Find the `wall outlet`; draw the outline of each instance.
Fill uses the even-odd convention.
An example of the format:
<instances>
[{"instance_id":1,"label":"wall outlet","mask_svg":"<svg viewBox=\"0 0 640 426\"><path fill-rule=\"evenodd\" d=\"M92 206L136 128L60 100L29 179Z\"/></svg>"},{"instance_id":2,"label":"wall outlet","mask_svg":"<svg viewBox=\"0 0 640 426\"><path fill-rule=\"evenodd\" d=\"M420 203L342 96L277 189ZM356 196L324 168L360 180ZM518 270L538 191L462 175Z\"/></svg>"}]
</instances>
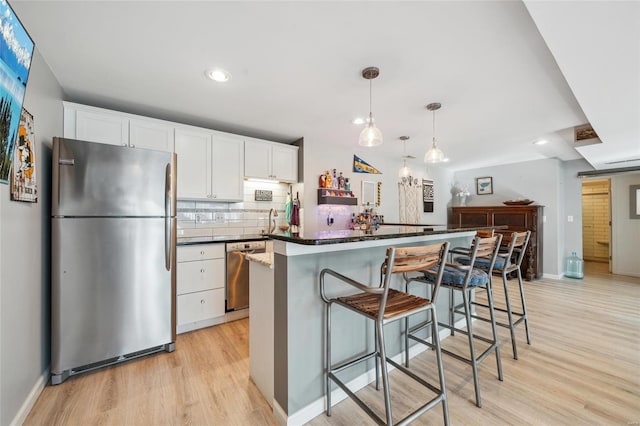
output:
<instances>
[{"instance_id":1,"label":"wall outlet","mask_svg":"<svg viewBox=\"0 0 640 426\"><path fill-rule=\"evenodd\" d=\"M214 218L214 222L220 224L225 222L224 214L222 213L215 213Z\"/></svg>"}]
</instances>

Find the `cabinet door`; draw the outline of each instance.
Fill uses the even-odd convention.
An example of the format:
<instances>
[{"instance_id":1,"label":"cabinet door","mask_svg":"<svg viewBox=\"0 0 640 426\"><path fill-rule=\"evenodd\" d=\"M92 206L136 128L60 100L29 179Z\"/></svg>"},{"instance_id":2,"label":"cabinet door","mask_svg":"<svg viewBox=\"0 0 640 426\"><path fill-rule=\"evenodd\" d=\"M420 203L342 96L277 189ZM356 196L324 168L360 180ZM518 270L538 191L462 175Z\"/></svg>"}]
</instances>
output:
<instances>
[{"instance_id":1,"label":"cabinet door","mask_svg":"<svg viewBox=\"0 0 640 426\"><path fill-rule=\"evenodd\" d=\"M211 133L192 129L175 128L175 152L177 155L177 197L184 199L211 199Z\"/></svg>"},{"instance_id":2,"label":"cabinet door","mask_svg":"<svg viewBox=\"0 0 640 426\"><path fill-rule=\"evenodd\" d=\"M214 134L212 145L212 196L215 201L243 201L244 154L244 142L243 138L230 135L222 135Z\"/></svg>"},{"instance_id":3,"label":"cabinet door","mask_svg":"<svg viewBox=\"0 0 640 426\"><path fill-rule=\"evenodd\" d=\"M129 123L129 142L131 147L149 149L170 152L174 152L174 126L169 124L153 120L147 120L131 119Z\"/></svg>"},{"instance_id":4,"label":"cabinet door","mask_svg":"<svg viewBox=\"0 0 640 426\"><path fill-rule=\"evenodd\" d=\"M298 150L297 147L293 147L285 145L280 146L276 145L272 145L272 177L281 181L297 182L297 176L298 172L297 167L297 154Z\"/></svg>"},{"instance_id":5,"label":"cabinet door","mask_svg":"<svg viewBox=\"0 0 640 426\"><path fill-rule=\"evenodd\" d=\"M96 142L117 145L128 145L129 141L129 121L127 117L107 112L88 111L76 110L76 139L92 142Z\"/></svg>"},{"instance_id":6,"label":"cabinet door","mask_svg":"<svg viewBox=\"0 0 640 426\"><path fill-rule=\"evenodd\" d=\"M272 152L271 148L271 144L255 140L245 140L244 174L245 177L261 178L268 179L272 178L271 164L272 162L271 156Z\"/></svg>"}]
</instances>

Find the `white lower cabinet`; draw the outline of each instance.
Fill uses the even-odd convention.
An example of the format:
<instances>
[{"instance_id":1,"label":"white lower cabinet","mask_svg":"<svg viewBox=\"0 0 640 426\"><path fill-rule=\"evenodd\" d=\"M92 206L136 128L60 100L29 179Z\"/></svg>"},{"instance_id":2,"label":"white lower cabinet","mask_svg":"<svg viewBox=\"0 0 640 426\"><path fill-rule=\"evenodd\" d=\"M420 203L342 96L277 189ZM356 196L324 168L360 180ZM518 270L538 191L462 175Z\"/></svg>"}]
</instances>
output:
<instances>
[{"instance_id":1,"label":"white lower cabinet","mask_svg":"<svg viewBox=\"0 0 640 426\"><path fill-rule=\"evenodd\" d=\"M181 246L177 247L177 332L180 333L224 322L225 310L225 244L204 244L203 245Z\"/></svg>"},{"instance_id":2,"label":"white lower cabinet","mask_svg":"<svg viewBox=\"0 0 640 426\"><path fill-rule=\"evenodd\" d=\"M224 316L225 312L224 299L225 299L224 288L208 290L193 293L179 295L177 301L178 323L178 332L185 332L187 327L182 331L180 330L180 326L184 326L191 323L195 323L217 317ZM189 328L190 331L202 327L197 326Z\"/></svg>"}]
</instances>

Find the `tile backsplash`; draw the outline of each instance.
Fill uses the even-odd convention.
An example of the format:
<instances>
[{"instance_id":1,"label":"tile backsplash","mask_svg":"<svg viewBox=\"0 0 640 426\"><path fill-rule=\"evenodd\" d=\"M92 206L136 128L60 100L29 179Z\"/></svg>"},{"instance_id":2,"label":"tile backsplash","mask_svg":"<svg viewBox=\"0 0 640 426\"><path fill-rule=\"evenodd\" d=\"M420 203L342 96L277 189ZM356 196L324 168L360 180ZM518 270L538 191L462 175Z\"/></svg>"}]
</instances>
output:
<instances>
[{"instance_id":1,"label":"tile backsplash","mask_svg":"<svg viewBox=\"0 0 640 426\"><path fill-rule=\"evenodd\" d=\"M225 203L204 201L178 200L177 205L177 217L178 237L212 236L219 235L236 235L259 234L267 230L269 210L273 208L277 210L276 225L281 225L285 223L285 206L286 198L290 185L276 182L266 182L244 181L244 201L237 203ZM263 190L272 191L272 201L255 201L255 190Z\"/></svg>"}]
</instances>

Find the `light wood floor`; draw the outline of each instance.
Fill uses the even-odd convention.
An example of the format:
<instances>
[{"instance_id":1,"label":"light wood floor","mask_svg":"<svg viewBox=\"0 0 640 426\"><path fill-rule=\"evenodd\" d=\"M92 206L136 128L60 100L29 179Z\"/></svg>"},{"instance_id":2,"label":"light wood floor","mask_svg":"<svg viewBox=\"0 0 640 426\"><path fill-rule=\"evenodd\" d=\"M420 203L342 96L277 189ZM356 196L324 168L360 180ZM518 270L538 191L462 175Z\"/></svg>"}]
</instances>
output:
<instances>
[{"instance_id":1,"label":"light wood floor","mask_svg":"<svg viewBox=\"0 0 640 426\"><path fill-rule=\"evenodd\" d=\"M512 358L507 329L500 328L504 382L497 381L494 355L489 356L479 368L483 407L476 408L470 367L445 355L444 360L452 425L472 425L640 424L640 279L610 275L586 265L587 276L582 280L541 280L525 283L533 340L531 347L525 343L523 324L518 330L519 361ZM73 378L58 386L45 388L26 421L26 425L148 425L179 424L210 425L276 425L269 407L248 376L248 320L235 322L178 336L175 353L157 355ZM416 407L420 399L431 395L398 372L391 372L394 418L399 419ZM322 414L311 421L310 425L367 425L373 423L351 400L345 400L334 407L333 417ZM435 383L433 351L426 351L412 360L412 367ZM381 393L369 386L359 392L382 415ZM441 408L437 407L419 418L414 424L442 424ZM462 351L466 350L466 338L461 334L442 341L446 348ZM499 278L495 285L496 301L504 300ZM489 329L477 320L476 330L482 334Z\"/></svg>"}]
</instances>

